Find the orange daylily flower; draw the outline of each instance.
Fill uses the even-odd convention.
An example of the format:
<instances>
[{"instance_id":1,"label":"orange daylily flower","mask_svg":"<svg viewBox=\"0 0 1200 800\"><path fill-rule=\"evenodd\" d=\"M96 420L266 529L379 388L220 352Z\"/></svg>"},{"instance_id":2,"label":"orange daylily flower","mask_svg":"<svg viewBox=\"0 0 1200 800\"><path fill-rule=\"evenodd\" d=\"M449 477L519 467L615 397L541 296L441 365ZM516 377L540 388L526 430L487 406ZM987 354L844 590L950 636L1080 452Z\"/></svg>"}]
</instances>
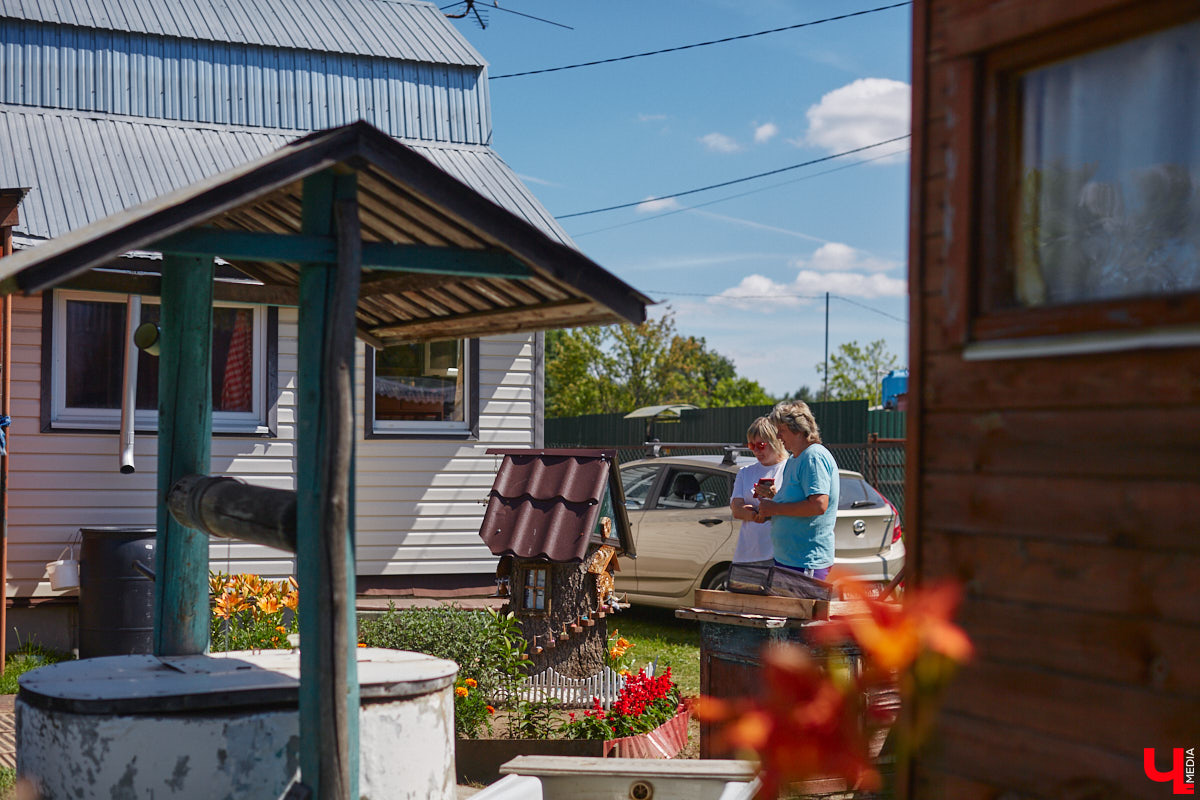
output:
<instances>
[{"instance_id":1,"label":"orange daylily flower","mask_svg":"<svg viewBox=\"0 0 1200 800\"><path fill-rule=\"evenodd\" d=\"M251 604L247 601L245 597L235 591L230 590L224 592L217 600L215 604L214 613L221 618L228 619L235 613L251 607Z\"/></svg>"},{"instance_id":2,"label":"orange daylily flower","mask_svg":"<svg viewBox=\"0 0 1200 800\"><path fill-rule=\"evenodd\" d=\"M282 607L280 602L275 596L264 596L259 598L257 605L258 609L264 613L270 614L278 612Z\"/></svg>"},{"instance_id":3,"label":"orange daylily flower","mask_svg":"<svg viewBox=\"0 0 1200 800\"><path fill-rule=\"evenodd\" d=\"M815 632L814 640L821 645L853 640L861 647L871 663L883 671L894 671L908 669L922 652L932 651L959 663L969 660L973 651L969 638L952 620L961 599L961 590L955 583L942 583L907 592L902 604L865 599L869 614L834 621Z\"/></svg>"},{"instance_id":4,"label":"orange daylily flower","mask_svg":"<svg viewBox=\"0 0 1200 800\"><path fill-rule=\"evenodd\" d=\"M291 610L296 611L298 607L298 591L295 590L291 591L283 598L283 602L286 607Z\"/></svg>"}]
</instances>

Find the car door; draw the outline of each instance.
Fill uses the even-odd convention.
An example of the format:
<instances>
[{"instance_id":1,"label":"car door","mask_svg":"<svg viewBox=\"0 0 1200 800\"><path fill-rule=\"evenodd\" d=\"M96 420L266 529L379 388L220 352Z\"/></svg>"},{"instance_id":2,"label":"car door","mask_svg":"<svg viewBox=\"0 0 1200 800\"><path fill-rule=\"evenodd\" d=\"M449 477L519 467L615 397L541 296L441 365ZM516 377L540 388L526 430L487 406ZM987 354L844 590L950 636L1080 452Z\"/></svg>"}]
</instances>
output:
<instances>
[{"instance_id":1,"label":"car door","mask_svg":"<svg viewBox=\"0 0 1200 800\"><path fill-rule=\"evenodd\" d=\"M638 558L619 560L619 571L615 573L615 588L618 594L629 592L637 594L636 571L640 556L639 544L643 519L648 506L652 506L656 495L656 487L665 469L665 464L634 464L620 468L620 477L625 498L626 513Z\"/></svg>"},{"instance_id":2,"label":"car door","mask_svg":"<svg viewBox=\"0 0 1200 800\"><path fill-rule=\"evenodd\" d=\"M641 515L636 542L638 556L634 566L636 591L642 595L680 597L691 589L716 553L729 543L733 534L733 521L729 506L733 475L727 472L679 465L669 465L654 487L653 495Z\"/></svg>"}]
</instances>

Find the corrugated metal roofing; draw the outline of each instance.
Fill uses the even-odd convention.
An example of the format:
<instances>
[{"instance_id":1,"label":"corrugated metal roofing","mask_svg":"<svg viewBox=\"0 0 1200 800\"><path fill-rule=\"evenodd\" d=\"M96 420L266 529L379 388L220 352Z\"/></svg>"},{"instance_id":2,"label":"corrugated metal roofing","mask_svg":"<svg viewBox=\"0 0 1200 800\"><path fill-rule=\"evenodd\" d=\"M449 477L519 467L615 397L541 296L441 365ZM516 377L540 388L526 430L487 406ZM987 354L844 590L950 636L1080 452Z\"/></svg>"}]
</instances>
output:
<instances>
[{"instance_id":1,"label":"corrugated metal roofing","mask_svg":"<svg viewBox=\"0 0 1200 800\"><path fill-rule=\"evenodd\" d=\"M225 287L245 301L297 305L300 264L310 252L293 250L302 231L306 178L320 174L353 176L360 239L385 255L380 269L363 262L356 317L358 335L376 346L616 322L644 320L648 298L579 253L442 170L426 156L363 122L309 135L241 165L70 232L0 261L0 290L29 293L88 279L87 273L134 249L163 249L163 238L190 232L174 242L185 252L225 257L235 267L262 282L258 287ZM106 285L109 291L158 294L157 278L124 275ZM497 262L520 269L465 273L435 266L444 258ZM273 234L245 250L246 237L221 237L219 232ZM80 158L62 160L66 173L75 169ZM413 258L411 267L402 270L396 258ZM270 258L270 251L292 255Z\"/></svg>"},{"instance_id":2,"label":"corrugated metal roofing","mask_svg":"<svg viewBox=\"0 0 1200 800\"><path fill-rule=\"evenodd\" d=\"M157 3L150 0L0 0L0 17L91 29L122 31L203 41L240 43L445 64L487 65L485 61L434 5L416 0L171 0Z\"/></svg>"},{"instance_id":3,"label":"corrugated metal roofing","mask_svg":"<svg viewBox=\"0 0 1200 800\"><path fill-rule=\"evenodd\" d=\"M35 237L52 238L246 162L270 152L303 135L304 131L279 131L179 123L105 115L93 115L0 105L0 151L9 155L0 160L0 186L33 186L22 204L19 232ZM421 141L403 141L408 146L484 196L527 221L555 240L570 244L569 237L495 152L484 146L438 144Z\"/></svg>"},{"instance_id":4,"label":"corrugated metal roofing","mask_svg":"<svg viewBox=\"0 0 1200 800\"><path fill-rule=\"evenodd\" d=\"M507 451L496 476L479 534L493 554L545 559L555 562L579 562L587 556L606 493L615 482L615 454L609 451L551 450L531 450L522 452ZM626 516L613 512L612 537L606 542L630 551Z\"/></svg>"},{"instance_id":5,"label":"corrugated metal roofing","mask_svg":"<svg viewBox=\"0 0 1200 800\"><path fill-rule=\"evenodd\" d=\"M365 57L353 54L275 49L233 42L200 42L119 31L73 28L0 18L0 103L182 121L311 131L364 120L398 138L487 144L491 137L487 82L478 67Z\"/></svg>"}]
</instances>

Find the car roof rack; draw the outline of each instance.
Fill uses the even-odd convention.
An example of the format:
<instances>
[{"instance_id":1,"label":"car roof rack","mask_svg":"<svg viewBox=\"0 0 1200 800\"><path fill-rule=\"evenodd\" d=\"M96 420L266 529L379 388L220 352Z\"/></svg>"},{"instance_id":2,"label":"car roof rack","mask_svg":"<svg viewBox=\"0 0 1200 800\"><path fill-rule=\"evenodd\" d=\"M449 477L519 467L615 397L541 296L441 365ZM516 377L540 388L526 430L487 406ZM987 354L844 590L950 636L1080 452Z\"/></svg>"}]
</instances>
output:
<instances>
[{"instance_id":1,"label":"car roof rack","mask_svg":"<svg viewBox=\"0 0 1200 800\"><path fill-rule=\"evenodd\" d=\"M736 465L737 453L742 452L752 452L748 446L744 444L712 443L680 442L660 442L656 440L645 442L645 458L661 457L663 448L721 449L723 454L721 463L725 465Z\"/></svg>"}]
</instances>

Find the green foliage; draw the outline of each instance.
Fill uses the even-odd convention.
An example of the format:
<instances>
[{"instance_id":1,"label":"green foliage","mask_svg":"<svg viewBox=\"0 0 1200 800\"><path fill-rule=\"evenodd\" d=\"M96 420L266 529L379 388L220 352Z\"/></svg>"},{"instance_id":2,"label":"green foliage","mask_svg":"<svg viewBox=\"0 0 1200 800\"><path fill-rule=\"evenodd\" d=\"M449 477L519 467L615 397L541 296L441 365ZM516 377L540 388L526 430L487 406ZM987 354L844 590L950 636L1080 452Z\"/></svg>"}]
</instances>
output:
<instances>
[{"instance_id":1,"label":"green foliage","mask_svg":"<svg viewBox=\"0 0 1200 800\"><path fill-rule=\"evenodd\" d=\"M670 720L677 712L681 697L668 669L663 674L649 677L643 668L636 674L627 675L617 699L609 710L604 709L599 700L595 698L593 707L581 715L570 714L568 721L560 730L563 738L572 739L598 738L613 739L650 732Z\"/></svg>"},{"instance_id":2,"label":"green foliage","mask_svg":"<svg viewBox=\"0 0 1200 800\"><path fill-rule=\"evenodd\" d=\"M705 338L679 336L676 330L673 312L669 310L660 317L637 326L627 325L548 332L546 336L546 416L557 417L599 413L626 412L642 406L681 402L691 403L703 408L769 404L774 401L757 382L738 376L732 360L708 348Z\"/></svg>"},{"instance_id":3,"label":"green foliage","mask_svg":"<svg viewBox=\"0 0 1200 800\"><path fill-rule=\"evenodd\" d=\"M518 702L509 717L508 734L510 738L535 739L549 739L558 737L559 701L553 698L537 700Z\"/></svg>"},{"instance_id":4,"label":"green foliage","mask_svg":"<svg viewBox=\"0 0 1200 800\"><path fill-rule=\"evenodd\" d=\"M475 611L451 605L422 608L396 609L393 603L385 613L373 618L365 617L359 620L358 640L367 646L414 651L453 661L458 664L461 678L470 678L478 682L478 693L486 704L498 705L503 698L510 696L525 675L528 663L520 659L527 645L513 614L500 614L491 610Z\"/></svg>"},{"instance_id":5,"label":"green foliage","mask_svg":"<svg viewBox=\"0 0 1200 800\"><path fill-rule=\"evenodd\" d=\"M12 767L8 767L0 766L0 800L9 800L16 784L16 769Z\"/></svg>"},{"instance_id":6,"label":"green foliage","mask_svg":"<svg viewBox=\"0 0 1200 800\"><path fill-rule=\"evenodd\" d=\"M897 357L887 351L885 341L881 339L870 343L864 348L856 341L843 344L830 356L828 380L828 400L847 400L866 399L870 405L879 405L881 398L881 378L897 366ZM825 363L819 363L815 366L819 374L825 375Z\"/></svg>"},{"instance_id":7,"label":"green foliage","mask_svg":"<svg viewBox=\"0 0 1200 800\"><path fill-rule=\"evenodd\" d=\"M635 606L621 614L621 633L635 643L639 663L657 663L657 670L672 669L672 675L682 696L695 696L700 694L700 632L697 624L676 619L671 610L649 607Z\"/></svg>"},{"instance_id":8,"label":"green foliage","mask_svg":"<svg viewBox=\"0 0 1200 800\"><path fill-rule=\"evenodd\" d=\"M212 652L224 652L238 650L280 649L289 647L287 636L299 631L297 588L289 581L274 582L251 574L228 575L214 571L210 576L210 589L214 599L210 628L210 644Z\"/></svg>"},{"instance_id":9,"label":"green foliage","mask_svg":"<svg viewBox=\"0 0 1200 800\"><path fill-rule=\"evenodd\" d=\"M478 683L474 678L465 677L460 673L456 682L454 702L455 716L455 733L458 738L477 738L485 730L490 735L492 730L491 717L495 712L494 707L487 703L487 699L478 688Z\"/></svg>"},{"instance_id":10,"label":"green foliage","mask_svg":"<svg viewBox=\"0 0 1200 800\"><path fill-rule=\"evenodd\" d=\"M6 656L4 673L0 678L0 694L15 694L18 690L18 680L21 675L40 667L70 659L70 656L45 647L33 641L20 644L19 648Z\"/></svg>"}]
</instances>

